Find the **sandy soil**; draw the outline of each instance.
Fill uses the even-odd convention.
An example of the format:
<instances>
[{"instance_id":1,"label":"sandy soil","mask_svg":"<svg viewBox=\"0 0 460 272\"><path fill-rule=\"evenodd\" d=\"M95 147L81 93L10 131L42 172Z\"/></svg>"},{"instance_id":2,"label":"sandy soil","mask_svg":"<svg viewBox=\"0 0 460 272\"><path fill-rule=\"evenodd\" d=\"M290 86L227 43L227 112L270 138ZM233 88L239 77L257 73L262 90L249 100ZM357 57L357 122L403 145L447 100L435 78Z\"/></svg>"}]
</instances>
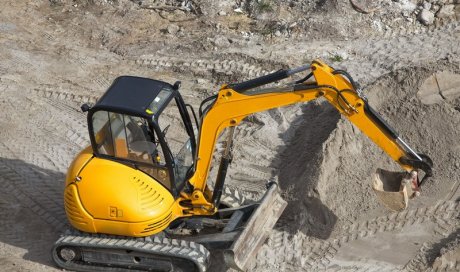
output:
<instances>
[{"instance_id":1,"label":"sandy soil","mask_svg":"<svg viewBox=\"0 0 460 272\"><path fill-rule=\"evenodd\" d=\"M184 99L196 107L203 98L216 92L220 84L248 79L280 68L308 63L315 58L321 58L335 67L346 69L361 83L371 103L412 147L431 156L435 164L434 175L422 189L422 196L410 202L408 210L397 213L388 211L377 202L370 187L371 175L376 168L399 169L380 150L329 105L321 100L253 115L246 119L236 130L234 161L229 172L228 187L241 189L248 200L260 196L268 179L277 179L289 204L266 243L250 266L248 271L385 271L460 270L459 232L460 168L460 24L460 6L457 1L376 1L354 0L355 10L349 1L131 1L87 0L19 1L5 0L0 11L0 213L0 268L4 271L51 271L56 269L49 254L53 242L68 227L62 205L62 190L66 169L75 154L88 144L85 115L78 109L82 102L94 102L118 75L137 75L173 82L181 79ZM434 14L432 23L425 25L419 22L422 8ZM226 271L215 254L211 271Z\"/></svg>"}]
</instances>

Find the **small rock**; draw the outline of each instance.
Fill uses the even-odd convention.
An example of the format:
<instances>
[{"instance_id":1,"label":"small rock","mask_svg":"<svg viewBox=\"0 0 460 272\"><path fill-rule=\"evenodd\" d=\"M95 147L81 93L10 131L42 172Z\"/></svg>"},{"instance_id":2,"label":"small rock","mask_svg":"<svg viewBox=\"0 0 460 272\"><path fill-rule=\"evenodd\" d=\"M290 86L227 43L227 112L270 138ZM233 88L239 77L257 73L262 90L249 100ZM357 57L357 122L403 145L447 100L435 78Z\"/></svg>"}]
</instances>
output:
<instances>
[{"instance_id":1,"label":"small rock","mask_svg":"<svg viewBox=\"0 0 460 272\"><path fill-rule=\"evenodd\" d=\"M420 87L417 93L417 97L423 104L428 105L441 103L443 102L443 98L442 97L439 93L439 89L436 77L434 74L426 79L425 80Z\"/></svg>"},{"instance_id":2,"label":"small rock","mask_svg":"<svg viewBox=\"0 0 460 272\"><path fill-rule=\"evenodd\" d=\"M220 36L216 37L213 41L214 45L218 47L228 47L230 45L230 41L226 37L222 36Z\"/></svg>"},{"instance_id":3,"label":"small rock","mask_svg":"<svg viewBox=\"0 0 460 272\"><path fill-rule=\"evenodd\" d=\"M220 16L225 16L228 14L224 11L219 11L218 14Z\"/></svg>"},{"instance_id":4,"label":"small rock","mask_svg":"<svg viewBox=\"0 0 460 272\"><path fill-rule=\"evenodd\" d=\"M240 24L239 22L230 22L228 26L230 30L231 29L236 30L239 28Z\"/></svg>"},{"instance_id":5,"label":"small rock","mask_svg":"<svg viewBox=\"0 0 460 272\"><path fill-rule=\"evenodd\" d=\"M198 78L196 81L196 83L202 85L206 84L206 80L202 78Z\"/></svg>"},{"instance_id":6,"label":"small rock","mask_svg":"<svg viewBox=\"0 0 460 272\"><path fill-rule=\"evenodd\" d=\"M432 5L432 4L428 2L424 2L423 5L423 9L430 10Z\"/></svg>"},{"instance_id":7,"label":"small rock","mask_svg":"<svg viewBox=\"0 0 460 272\"><path fill-rule=\"evenodd\" d=\"M242 12L244 11L240 8L236 8L238 9L234 9L234 12L240 14L244 13Z\"/></svg>"},{"instance_id":8,"label":"small rock","mask_svg":"<svg viewBox=\"0 0 460 272\"><path fill-rule=\"evenodd\" d=\"M436 13L438 10L439 12L440 6L441 5L433 4L431 8L431 11L434 13Z\"/></svg>"},{"instance_id":9,"label":"small rock","mask_svg":"<svg viewBox=\"0 0 460 272\"><path fill-rule=\"evenodd\" d=\"M434 15L431 11L424 9L419 13L418 18L418 19L423 25L427 26L433 24L434 20Z\"/></svg>"},{"instance_id":10,"label":"small rock","mask_svg":"<svg viewBox=\"0 0 460 272\"><path fill-rule=\"evenodd\" d=\"M167 31L169 34L173 34L173 35L177 33L180 29L179 26L178 26L174 24L170 24L169 26L168 24Z\"/></svg>"},{"instance_id":11,"label":"small rock","mask_svg":"<svg viewBox=\"0 0 460 272\"><path fill-rule=\"evenodd\" d=\"M436 17L441 18L446 18L454 15L455 14L454 11L455 6L451 4L450 5L446 5L442 6L438 12L437 11Z\"/></svg>"},{"instance_id":12,"label":"small rock","mask_svg":"<svg viewBox=\"0 0 460 272\"><path fill-rule=\"evenodd\" d=\"M340 59L345 60L349 59L349 56L347 52L342 50L337 50L335 54L336 57L337 55Z\"/></svg>"},{"instance_id":13,"label":"small rock","mask_svg":"<svg viewBox=\"0 0 460 272\"><path fill-rule=\"evenodd\" d=\"M281 36L281 32L278 30L276 30L274 34L276 37L280 37Z\"/></svg>"}]
</instances>

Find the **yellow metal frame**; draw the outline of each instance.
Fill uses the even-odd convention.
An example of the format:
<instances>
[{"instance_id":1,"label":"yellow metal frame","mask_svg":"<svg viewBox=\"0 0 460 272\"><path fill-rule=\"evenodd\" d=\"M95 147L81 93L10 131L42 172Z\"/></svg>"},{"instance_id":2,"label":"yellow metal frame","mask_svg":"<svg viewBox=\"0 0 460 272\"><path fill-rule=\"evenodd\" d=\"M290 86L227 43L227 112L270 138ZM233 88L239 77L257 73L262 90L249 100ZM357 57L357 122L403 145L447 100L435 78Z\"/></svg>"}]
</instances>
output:
<instances>
[{"instance_id":1,"label":"yellow metal frame","mask_svg":"<svg viewBox=\"0 0 460 272\"><path fill-rule=\"evenodd\" d=\"M406 153L390 135L389 135L369 116L364 111L364 102L353 88L350 82L339 74L333 74L333 69L320 61L317 60L312 63L311 68L316 81L319 86L324 85L331 86L339 90L350 90L341 93L352 107L345 106L344 101L339 101L336 91L331 88L320 88L288 92L257 94L259 95L246 95L239 93L224 85L218 94L216 102L206 115L202 123L199 139L199 143L196 172L190 181L192 185L201 190L205 190L213 151L218 137L222 130L230 126L235 126L240 123L242 119L251 114L275 108L313 100L319 97L323 97L335 107L339 112L345 116L394 160L399 163L406 170L410 171L413 168L407 165L402 165L398 160Z\"/></svg>"}]
</instances>

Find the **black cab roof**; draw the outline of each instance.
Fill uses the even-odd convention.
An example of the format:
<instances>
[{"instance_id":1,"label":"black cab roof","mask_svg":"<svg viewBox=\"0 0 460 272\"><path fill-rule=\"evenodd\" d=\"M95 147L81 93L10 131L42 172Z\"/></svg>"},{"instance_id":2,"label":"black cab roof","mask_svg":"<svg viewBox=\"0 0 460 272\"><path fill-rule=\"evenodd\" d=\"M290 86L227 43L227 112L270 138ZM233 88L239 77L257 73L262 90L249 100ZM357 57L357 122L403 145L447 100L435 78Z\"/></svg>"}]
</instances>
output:
<instances>
[{"instance_id":1,"label":"black cab roof","mask_svg":"<svg viewBox=\"0 0 460 272\"><path fill-rule=\"evenodd\" d=\"M103 110L129 114L148 118L156 114L160 113L162 109L166 106L173 96L174 90L173 86L165 82L146 78L131 76L121 76L116 78L110 87L91 109L92 111Z\"/></svg>"}]
</instances>

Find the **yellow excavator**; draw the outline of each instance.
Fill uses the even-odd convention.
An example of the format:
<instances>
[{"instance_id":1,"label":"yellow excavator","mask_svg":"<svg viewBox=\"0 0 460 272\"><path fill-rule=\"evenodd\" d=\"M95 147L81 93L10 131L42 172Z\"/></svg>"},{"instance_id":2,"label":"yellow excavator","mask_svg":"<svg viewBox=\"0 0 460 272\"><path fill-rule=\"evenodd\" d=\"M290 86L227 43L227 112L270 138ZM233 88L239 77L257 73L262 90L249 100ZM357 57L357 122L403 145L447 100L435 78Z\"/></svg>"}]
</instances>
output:
<instances>
[{"instance_id":1,"label":"yellow excavator","mask_svg":"<svg viewBox=\"0 0 460 272\"><path fill-rule=\"evenodd\" d=\"M322 97L335 107L405 170L400 174L378 169L373 186L379 199L393 211L407 208L408 198L419 194L419 187L431 174L432 162L428 156L417 153L372 109L362 91L347 72L333 69L317 59L310 64L291 69L285 69L248 81L222 86L218 94L202 100L198 116L191 105L184 103L179 91L180 81L173 85L152 79L124 76L117 78L103 96L92 106L85 104L81 108L86 113L91 144L76 157L69 168L65 183L64 204L68 220L73 227L56 242L52 250L53 259L59 267L69 270L84 271L117 270L178 271L206 271L210 261L209 250L220 249L223 253L225 262L232 267L243 271L265 240L287 204L280 196L277 183L269 182L265 193L259 202L234 206L225 201L225 180L228 167L232 160L232 144L235 127L250 114L296 103L305 102ZM212 183L208 178L213 155L219 136L224 129L228 131L216 179ZM273 87L261 87L303 72L307 75L302 79ZM424 172L424 179L419 179L419 170Z\"/></svg>"}]
</instances>

